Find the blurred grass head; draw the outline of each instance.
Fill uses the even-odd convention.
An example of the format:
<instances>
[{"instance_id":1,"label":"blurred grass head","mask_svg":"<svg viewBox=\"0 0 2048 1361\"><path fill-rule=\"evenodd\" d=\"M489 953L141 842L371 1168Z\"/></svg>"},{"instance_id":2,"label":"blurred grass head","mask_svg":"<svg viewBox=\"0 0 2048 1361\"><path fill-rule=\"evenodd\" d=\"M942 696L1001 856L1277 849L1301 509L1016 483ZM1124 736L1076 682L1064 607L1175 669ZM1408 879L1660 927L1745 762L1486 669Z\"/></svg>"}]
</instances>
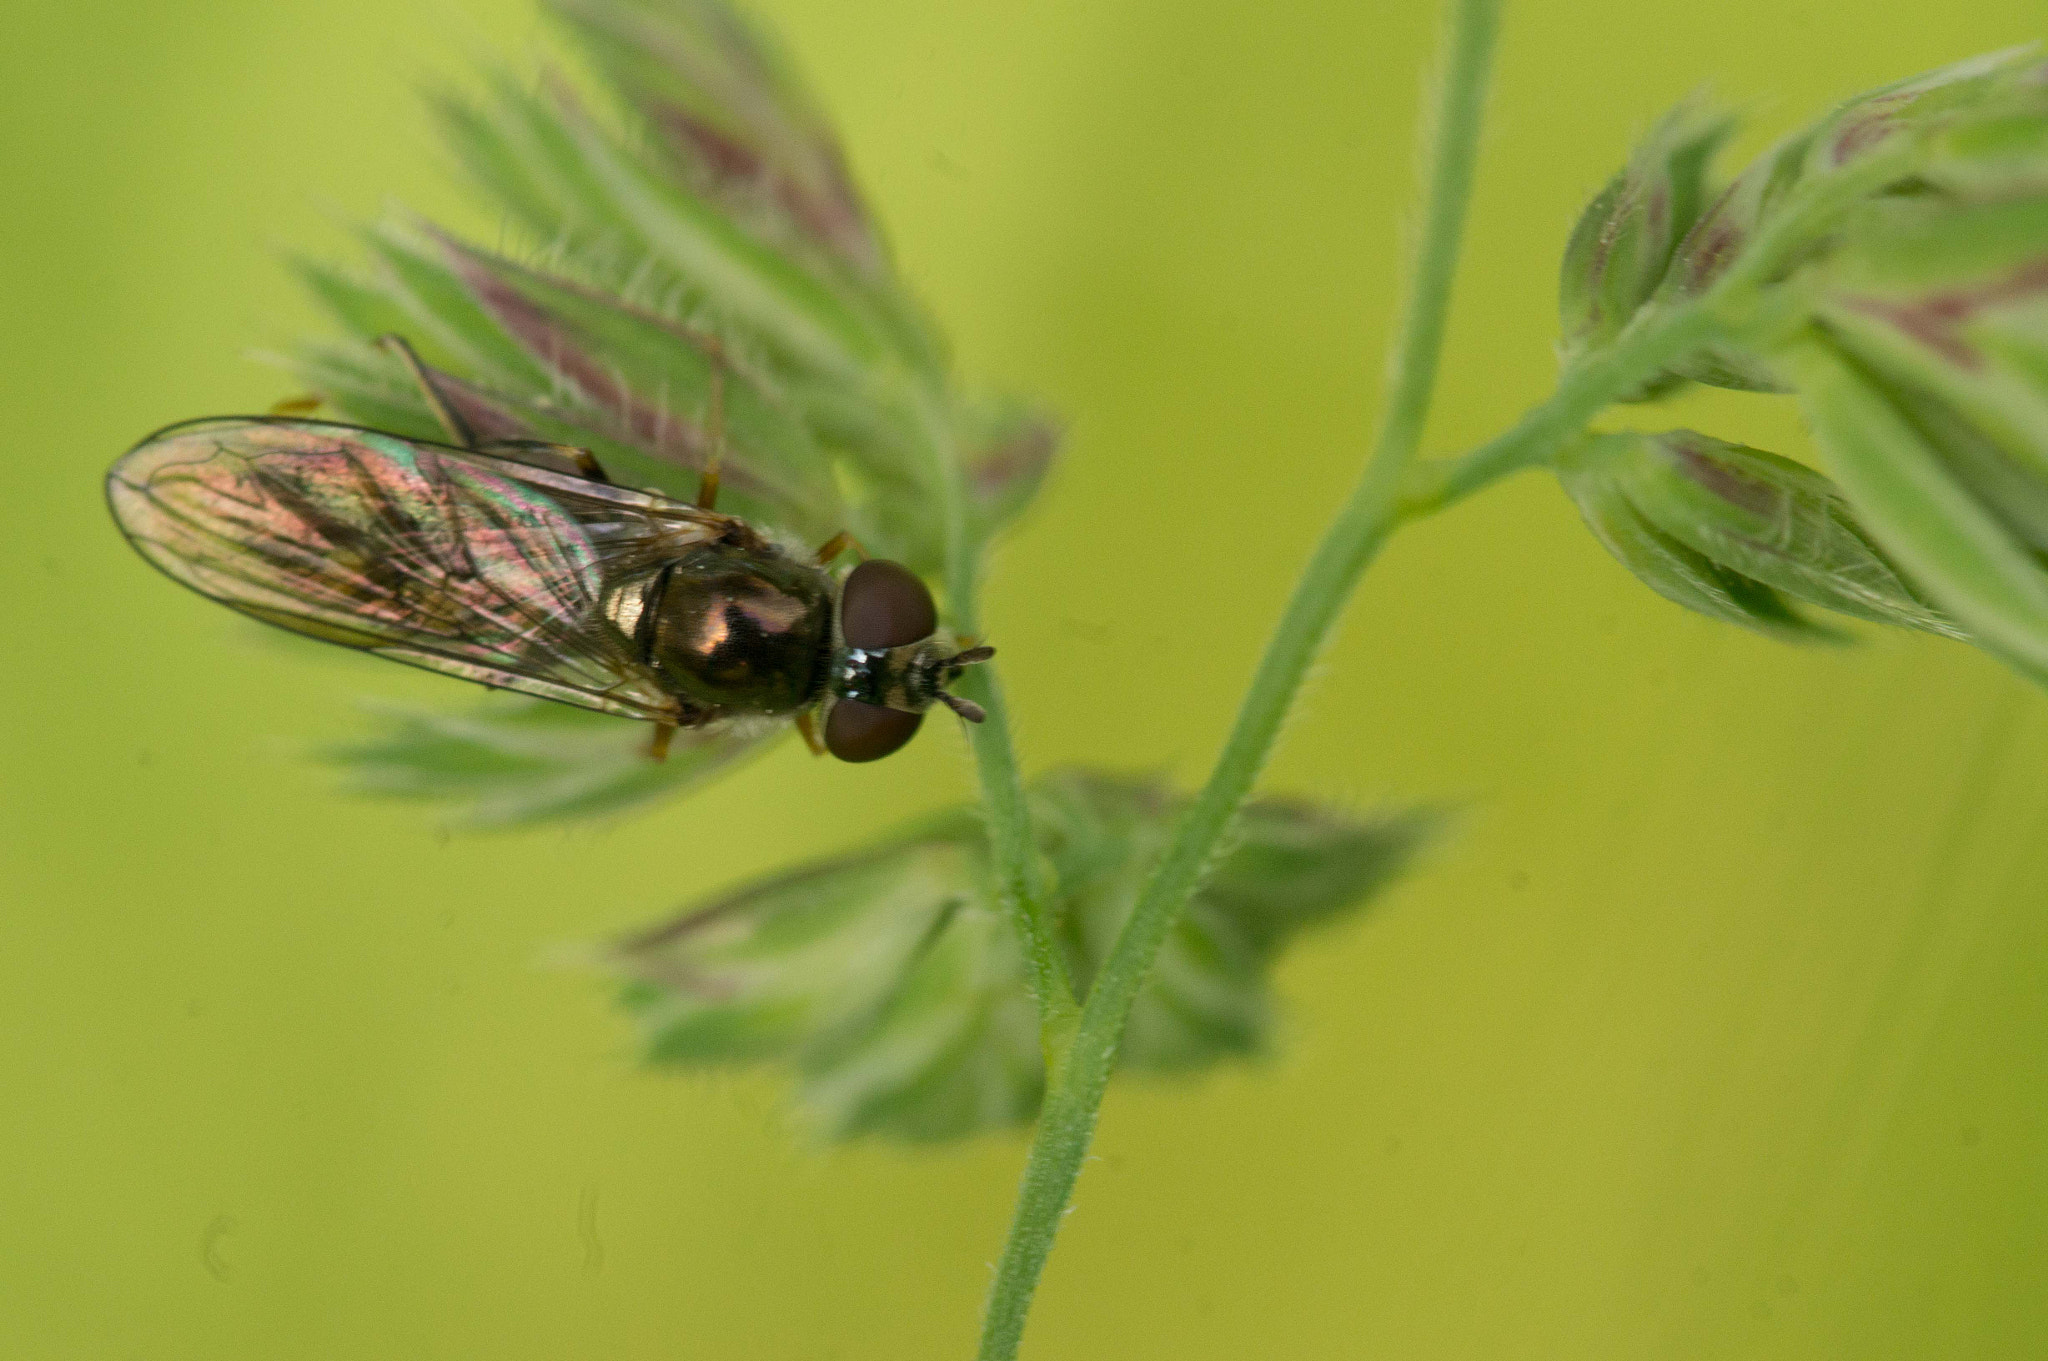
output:
<instances>
[{"instance_id":1,"label":"blurred grass head","mask_svg":"<svg viewBox=\"0 0 2048 1361\"><path fill-rule=\"evenodd\" d=\"M1706 177L1728 122L1687 103L1654 128L1623 173L1583 214L1566 257L1562 293L1567 368L1699 309L1715 331L1623 400L1664 394L1687 380L1744 390L1796 391L1836 482L1779 456L1683 431L1593 439L1559 460L1559 475L1606 546L1658 592L1701 612L1791 638L1826 636L1786 606L1786 596L1857 616L1972 640L2032 677L2048 673L2048 586L2041 506L2048 503L2048 85L2048 64L2033 47L1976 58L1858 96L1776 143L1717 191ZM1703 201L1668 257L1662 246Z\"/></svg>"}]
</instances>

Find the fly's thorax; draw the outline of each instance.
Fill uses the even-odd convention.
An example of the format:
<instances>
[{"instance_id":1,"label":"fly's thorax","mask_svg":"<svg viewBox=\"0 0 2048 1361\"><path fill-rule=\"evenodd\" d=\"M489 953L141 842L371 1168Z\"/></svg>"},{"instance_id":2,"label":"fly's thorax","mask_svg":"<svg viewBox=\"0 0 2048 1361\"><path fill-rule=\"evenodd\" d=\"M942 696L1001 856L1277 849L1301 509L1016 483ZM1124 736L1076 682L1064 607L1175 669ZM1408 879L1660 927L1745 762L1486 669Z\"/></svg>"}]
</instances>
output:
<instances>
[{"instance_id":1,"label":"fly's thorax","mask_svg":"<svg viewBox=\"0 0 2048 1361\"><path fill-rule=\"evenodd\" d=\"M612 622L632 640L640 658L683 696L728 712L791 713L816 700L824 686L833 642L833 583L824 572L771 548L710 544L695 548L641 580L616 589L606 603Z\"/></svg>"}]
</instances>

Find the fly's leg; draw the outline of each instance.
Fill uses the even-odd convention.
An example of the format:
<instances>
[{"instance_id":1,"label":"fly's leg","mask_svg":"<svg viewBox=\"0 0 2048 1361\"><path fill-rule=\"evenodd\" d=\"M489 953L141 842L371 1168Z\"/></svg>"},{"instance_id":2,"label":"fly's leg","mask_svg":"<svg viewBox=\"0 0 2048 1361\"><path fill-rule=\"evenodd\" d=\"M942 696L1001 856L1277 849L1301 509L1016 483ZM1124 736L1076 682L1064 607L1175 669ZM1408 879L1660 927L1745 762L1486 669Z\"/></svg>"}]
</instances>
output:
<instances>
[{"instance_id":1,"label":"fly's leg","mask_svg":"<svg viewBox=\"0 0 2048 1361\"><path fill-rule=\"evenodd\" d=\"M589 450L576 446L535 440L510 439L485 441L474 447L474 451L553 471L570 471L589 480L610 485L611 480L599 462Z\"/></svg>"},{"instance_id":2,"label":"fly's leg","mask_svg":"<svg viewBox=\"0 0 2048 1361\"><path fill-rule=\"evenodd\" d=\"M715 508L720 482L720 472L725 444L724 369L722 353L714 349L710 374L707 420L709 443L696 500L697 507L707 511Z\"/></svg>"},{"instance_id":3,"label":"fly's leg","mask_svg":"<svg viewBox=\"0 0 2048 1361\"><path fill-rule=\"evenodd\" d=\"M653 761L664 762L667 758L672 738L677 730L676 724L657 722L646 749L647 756Z\"/></svg>"},{"instance_id":4,"label":"fly's leg","mask_svg":"<svg viewBox=\"0 0 2048 1361\"><path fill-rule=\"evenodd\" d=\"M544 441L517 439L482 440L446 399L407 340L393 332L379 337L376 343L399 358L410 373L430 409L450 437L450 442L462 448L553 471L569 471L591 480L607 484L611 481L595 457L587 449Z\"/></svg>"},{"instance_id":5,"label":"fly's leg","mask_svg":"<svg viewBox=\"0 0 2048 1361\"><path fill-rule=\"evenodd\" d=\"M826 748L819 737L811 711L805 710L798 715L795 721L796 728L814 757L826 755Z\"/></svg>"},{"instance_id":6,"label":"fly's leg","mask_svg":"<svg viewBox=\"0 0 2048 1361\"><path fill-rule=\"evenodd\" d=\"M396 356L414 379L429 409L450 437L450 443L467 450L477 450L478 442L474 431L446 400L433 382L421 360L407 341L396 333L387 333L377 338L376 344Z\"/></svg>"},{"instance_id":7,"label":"fly's leg","mask_svg":"<svg viewBox=\"0 0 2048 1361\"><path fill-rule=\"evenodd\" d=\"M325 399L317 393L305 393L281 399L270 406L266 414L273 416L288 417L303 417L312 415L324 405Z\"/></svg>"},{"instance_id":8,"label":"fly's leg","mask_svg":"<svg viewBox=\"0 0 2048 1361\"><path fill-rule=\"evenodd\" d=\"M826 566L850 547L864 561L869 555L866 550L850 532L841 530L817 549L815 557L817 565Z\"/></svg>"}]
</instances>

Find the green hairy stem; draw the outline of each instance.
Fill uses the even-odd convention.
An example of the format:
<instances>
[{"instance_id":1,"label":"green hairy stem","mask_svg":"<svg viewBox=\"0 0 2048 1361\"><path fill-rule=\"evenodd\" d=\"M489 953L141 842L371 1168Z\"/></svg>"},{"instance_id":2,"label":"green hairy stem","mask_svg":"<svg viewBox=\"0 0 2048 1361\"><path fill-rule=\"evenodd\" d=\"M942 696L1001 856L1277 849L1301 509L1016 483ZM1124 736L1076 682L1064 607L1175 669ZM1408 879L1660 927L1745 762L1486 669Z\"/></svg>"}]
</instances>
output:
<instances>
[{"instance_id":1,"label":"green hairy stem","mask_svg":"<svg viewBox=\"0 0 2048 1361\"><path fill-rule=\"evenodd\" d=\"M1359 484L1330 527L1290 599L1216 767L1159 863L1084 1004L1079 1028L1054 1070L1025 1171L1016 1216L993 1283L979 1354L983 1361L1004 1361L1015 1356L1032 1296L1090 1142L1127 1017L1162 943L1212 858L1219 838L1251 789L1303 679L1364 569L1398 522L1402 484L1419 440L1436 374L1459 238L1473 174L1489 64L1498 25L1499 0L1455 0L1428 161L1428 201L1413 279L1389 378L1389 401L1377 443Z\"/></svg>"},{"instance_id":2,"label":"green hairy stem","mask_svg":"<svg viewBox=\"0 0 2048 1361\"><path fill-rule=\"evenodd\" d=\"M1576 438L1589 422L1631 386L1718 333L1720 329L1705 300L1665 312L1647 312L1622 331L1611 348L1591 352L1563 374L1553 394L1500 435L1461 458L1412 465L1399 507L1402 520L1416 519L1441 511L1511 473L1548 463L1565 444Z\"/></svg>"},{"instance_id":3,"label":"green hairy stem","mask_svg":"<svg viewBox=\"0 0 2048 1361\"><path fill-rule=\"evenodd\" d=\"M988 825L998 898L1022 941L1040 1019L1041 1043L1049 1070L1077 1024L1080 1014L1068 968L1051 921L1019 763L1010 736L1006 701L993 664L966 670L955 687L962 696L982 705L985 721L967 725ZM960 459L933 398L919 401L921 423L932 446L936 468L944 483L946 590L952 625L962 635L979 636L979 587L983 544L974 524Z\"/></svg>"}]
</instances>

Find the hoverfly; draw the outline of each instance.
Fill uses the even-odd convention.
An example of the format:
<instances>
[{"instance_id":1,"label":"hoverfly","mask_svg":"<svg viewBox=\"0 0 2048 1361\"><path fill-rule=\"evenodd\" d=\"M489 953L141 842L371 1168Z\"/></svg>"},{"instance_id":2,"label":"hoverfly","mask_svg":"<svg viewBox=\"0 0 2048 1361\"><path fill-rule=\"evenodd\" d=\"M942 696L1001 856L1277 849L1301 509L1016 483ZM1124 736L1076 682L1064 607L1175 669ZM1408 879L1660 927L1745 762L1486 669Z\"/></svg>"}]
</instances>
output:
<instances>
[{"instance_id":1,"label":"hoverfly","mask_svg":"<svg viewBox=\"0 0 2048 1361\"><path fill-rule=\"evenodd\" d=\"M813 552L717 510L720 383L711 386L713 436L695 504L613 484L586 449L528 441L480 441L402 338L382 340L408 367L451 442L429 443L350 425L279 416L201 419L150 436L113 465L107 483L112 514L138 552L175 580L242 613L295 632L484 684L655 724L649 754L662 759L677 729L705 738L792 717L813 750L856 763L882 758L908 743L935 702L976 723L984 712L944 687L994 649L964 645L939 626L931 592L903 565L867 558L841 577L828 569L855 542L843 532Z\"/></svg>"}]
</instances>

